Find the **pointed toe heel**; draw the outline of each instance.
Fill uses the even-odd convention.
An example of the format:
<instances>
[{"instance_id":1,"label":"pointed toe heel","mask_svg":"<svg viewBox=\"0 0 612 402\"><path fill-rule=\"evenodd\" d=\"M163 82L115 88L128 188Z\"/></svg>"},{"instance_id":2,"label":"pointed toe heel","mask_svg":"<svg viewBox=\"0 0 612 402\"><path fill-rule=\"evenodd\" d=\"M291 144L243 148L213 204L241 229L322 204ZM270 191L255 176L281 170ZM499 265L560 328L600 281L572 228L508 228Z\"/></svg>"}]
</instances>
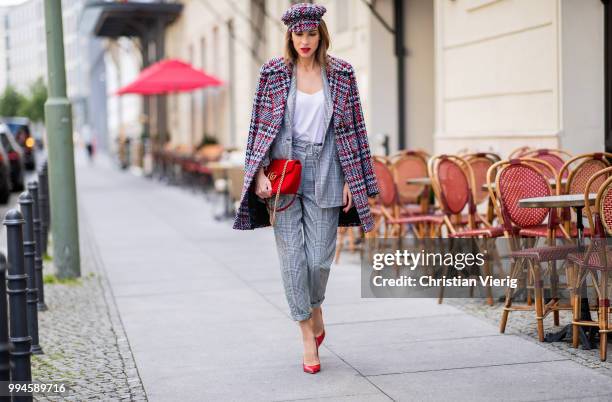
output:
<instances>
[{"instance_id":1,"label":"pointed toe heel","mask_svg":"<svg viewBox=\"0 0 612 402\"><path fill-rule=\"evenodd\" d=\"M320 371L320 364L312 365L306 365L304 362L303 365L303 371L307 373L314 374Z\"/></svg>"}]
</instances>

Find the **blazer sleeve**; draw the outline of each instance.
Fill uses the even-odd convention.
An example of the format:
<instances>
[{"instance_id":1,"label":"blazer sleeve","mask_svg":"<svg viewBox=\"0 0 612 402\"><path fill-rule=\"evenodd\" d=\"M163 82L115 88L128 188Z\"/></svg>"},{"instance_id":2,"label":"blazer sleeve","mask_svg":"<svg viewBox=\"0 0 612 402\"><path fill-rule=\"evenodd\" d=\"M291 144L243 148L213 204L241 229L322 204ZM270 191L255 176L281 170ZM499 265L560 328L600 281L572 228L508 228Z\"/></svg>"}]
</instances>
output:
<instances>
[{"instance_id":1,"label":"blazer sleeve","mask_svg":"<svg viewBox=\"0 0 612 402\"><path fill-rule=\"evenodd\" d=\"M371 153L369 145L367 133L355 74L353 67L351 65L350 74L350 86L349 101L353 111L353 117L355 125L355 132L358 143L359 155L365 183L367 195L369 197L374 197L380 192L376 178L373 170Z\"/></svg>"},{"instance_id":2,"label":"blazer sleeve","mask_svg":"<svg viewBox=\"0 0 612 402\"><path fill-rule=\"evenodd\" d=\"M245 160L245 167L246 169L249 165L253 149L254 142L258 129L261 104L267 85L268 75L264 71L266 64L261 66L259 73L259 78L253 102L250 124L247 142ZM266 156L269 160L268 153Z\"/></svg>"}]
</instances>

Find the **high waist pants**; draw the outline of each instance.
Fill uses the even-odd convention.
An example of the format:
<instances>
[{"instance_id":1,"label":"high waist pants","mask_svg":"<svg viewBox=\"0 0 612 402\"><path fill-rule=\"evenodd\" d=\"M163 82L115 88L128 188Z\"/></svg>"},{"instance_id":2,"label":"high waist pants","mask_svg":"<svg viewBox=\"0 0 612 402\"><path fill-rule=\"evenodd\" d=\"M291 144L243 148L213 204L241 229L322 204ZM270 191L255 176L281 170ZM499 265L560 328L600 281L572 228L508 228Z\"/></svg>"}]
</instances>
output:
<instances>
[{"instance_id":1,"label":"high waist pants","mask_svg":"<svg viewBox=\"0 0 612 402\"><path fill-rule=\"evenodd\" d=\"M292 148L292 157L302 162L302 178L297 197L290 207L276 214L274 229L284 288L292 319L298 321L310 318L312 307L320 306L324 299L331 265L335 254L339 211L341 207L319 208L315 201L315 160L321 153L322 145L293 139ZM285 205L294 196L285 194L279 198L279 207Z\"/></svg>"}]
</instances>

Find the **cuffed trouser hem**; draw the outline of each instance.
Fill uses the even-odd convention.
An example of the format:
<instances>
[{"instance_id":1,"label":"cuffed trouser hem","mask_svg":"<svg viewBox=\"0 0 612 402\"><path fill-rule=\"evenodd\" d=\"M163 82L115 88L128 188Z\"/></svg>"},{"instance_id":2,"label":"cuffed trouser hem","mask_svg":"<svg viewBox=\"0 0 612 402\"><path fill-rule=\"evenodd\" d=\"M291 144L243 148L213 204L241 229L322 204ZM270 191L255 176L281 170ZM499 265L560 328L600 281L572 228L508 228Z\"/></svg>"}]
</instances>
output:
<instances>
[{"instance_id":1,"label":"cuffed trouser hem","mask_svg":"<svg viewBox=\"0 0 612 402\"><path fill-rule=\"evenodd\" d=\"M299 316L294 316L291 318L295 321L300 321L307 320L311 318L311 313L307 313L309 314L297 315Z\"/></svg>"},{"instance_id":2,"label":"cuffed trouser hem","mask_svg":"<svg viewBox=\"0 0 612 402\"><path fill-rule=\"evenodd\" d=\"M324 300L324 298L322 299L318 302L314 303L311 303L311 308L313 308L320 307L322 304Z\"/></svg>"}]
</instances>

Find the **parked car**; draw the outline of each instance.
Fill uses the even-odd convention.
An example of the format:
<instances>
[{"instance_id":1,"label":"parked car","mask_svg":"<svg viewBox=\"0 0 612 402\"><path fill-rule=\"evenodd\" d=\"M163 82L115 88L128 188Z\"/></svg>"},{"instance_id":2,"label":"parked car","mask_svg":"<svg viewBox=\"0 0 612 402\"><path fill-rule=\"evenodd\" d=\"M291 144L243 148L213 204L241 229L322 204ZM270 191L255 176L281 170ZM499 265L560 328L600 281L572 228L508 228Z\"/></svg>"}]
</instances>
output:
<instances>
[{"instance_id":1,"label":"parked car","mask_svg":"<svg viewBox=\"0 0 612 402\"><path fill-rule=\"evenodd\" d=\"M5 151L8 159L10 172L9 176L10 176L11 187L12 191L22 191L25 189L24 182L24 162L23 151L11 133L10 129L0 129L0 143Z\"/></svg>"},{"instance_id":2,"label":"parked car","mask_svg":"<svg viewBox=\"0 0 612 402\"><path fill-rule=\"evenodd\" d=\"M10 166L8 153L0 140L0 204L6 204L9 202L12 186L10 171ZM8 127L4 124L0 122L0 133L3 132L10 136L10 131Z\"/></svg>"},{"instance_id":3,"label":"parked car","mask_svg":"<svg viewBox=\"0 0 612 402\"><path fill-rule=\"evenodd\" d=\"M36 141L34 137L32 136L30 128L30 122L28 118L24 117L2 117L2 122L6 123L15 139L22 149L25 168L29 170L35 170L35 151Z\"/></svg>"}]
</instances>

